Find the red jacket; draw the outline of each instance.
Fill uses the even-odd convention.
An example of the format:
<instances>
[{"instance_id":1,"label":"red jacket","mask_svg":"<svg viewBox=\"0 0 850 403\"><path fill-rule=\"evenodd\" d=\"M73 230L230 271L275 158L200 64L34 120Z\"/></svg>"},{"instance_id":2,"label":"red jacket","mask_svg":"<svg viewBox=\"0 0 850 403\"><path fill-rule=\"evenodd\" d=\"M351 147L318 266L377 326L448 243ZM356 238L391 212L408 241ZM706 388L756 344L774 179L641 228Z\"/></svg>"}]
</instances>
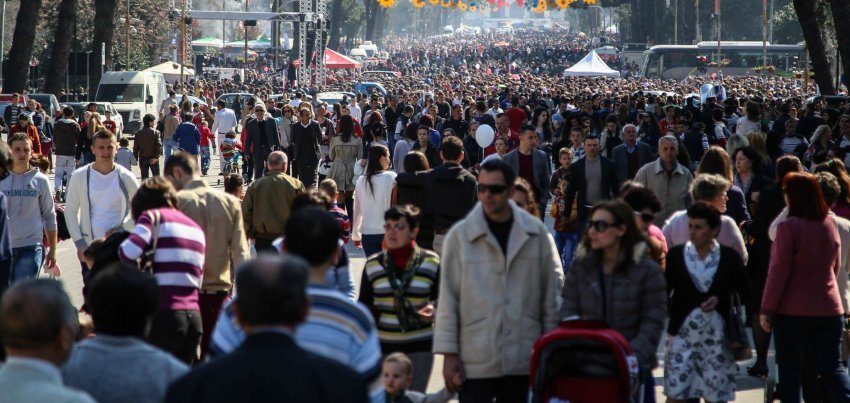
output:
<instances>
[{"instance_id":1,"label":"red jacket","mask_svg":"<svg viewBox=\"0 0 850 403\"><path fill-rule=\"evenodd\" d=\"M770 263L761 306L761 313L767 315L780 314L784 315L816 317L837 316L843 313L837 282L837 276L840 269L840 253L841 243L837 227L830 217L822 221L805 220L799 217L790 217L779 224L775 240L772 246Z\"/></svg>"},{"instance_id":2,"label":"red jacket","mask_svg":"<svg viewBox=\"0 0 850 403\"><path fill-rule=\"evenodd\" d=\"M13 134L19 132L26 132L32 141L32 154L42 154L41 144L40 139L37 128L34 125L30 124L27 125L26 129L22 128L19 124L15 123L12 127L9 134Z\"/></svg>"},{"instance_id":3,"label":"red jacket","mask_svg":"<svg viewBox=\"0 0 850 403\"><path fill-rule=\"evenodd\" d=\"M197 126L201 134L200 147L209 147L211 143L209 142L212 141L214 145L215 139L214 135L211 132L208 126Z\"/></svg>"}]
</instances>

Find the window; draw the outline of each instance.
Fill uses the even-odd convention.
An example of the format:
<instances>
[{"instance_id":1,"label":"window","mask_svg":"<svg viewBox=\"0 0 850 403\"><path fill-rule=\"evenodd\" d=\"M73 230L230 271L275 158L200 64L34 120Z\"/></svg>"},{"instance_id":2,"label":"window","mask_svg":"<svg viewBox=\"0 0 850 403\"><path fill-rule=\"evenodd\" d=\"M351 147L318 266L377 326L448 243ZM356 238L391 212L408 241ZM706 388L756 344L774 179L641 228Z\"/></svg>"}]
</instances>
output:
<instances>
[{"instance_id":1,"label":"window","mask_svg":"<svg viewBox=\"0 0 850 403\"><path fill-rule=\"evenodd\" d=\"M145 85L141 84L101 84L98 88L95 102L144 102Z\"/></svg>"}]
</instances>

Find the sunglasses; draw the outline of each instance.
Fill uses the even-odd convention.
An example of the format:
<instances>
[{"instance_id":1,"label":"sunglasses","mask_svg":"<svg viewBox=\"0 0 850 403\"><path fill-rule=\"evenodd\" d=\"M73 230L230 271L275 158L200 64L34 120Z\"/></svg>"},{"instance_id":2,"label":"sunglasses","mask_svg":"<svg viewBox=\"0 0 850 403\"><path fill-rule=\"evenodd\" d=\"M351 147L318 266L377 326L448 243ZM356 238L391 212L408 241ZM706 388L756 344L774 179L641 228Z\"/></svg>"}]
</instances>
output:
<instances>
[{"instance_id":1,"label":"sunglasses","mask_svg":"<svg viewBox=\"0 0 850 403\"><path fill-rule=\"evenodd\" d=\"M263 113L266 111L262 109L257 109L253 111L256 113Z\"/></svg>"},{"instance_id":2,"label":"sunglasses","mask_svg":"<svg viewBox=\"0 0 850 403\"><path fill-rule=\"evenodd\" d=\"M653 222L655 218L654 214L647 213L635 212L635 215L640 217L642 221L643 221L647 223Z\"/></svg>"},{"instance_id":3,"label":"sunglasses","mask_svg":"<svg viewBox=\"0 0 850 403\"><path fill-rule=\"evenodd\" d=\"M384 224L383 229L386 231L394 230L398 231L402 231L406 229L408 229L407 228L406 224L399 222L392 224Z\"/></svg>"},{"instance_id":4,"label":"sunglasses","mask_svg":"<svg viewBox=\"0 0 850 403\"><path fill-rule=\"evenodd\" d=\"M599 233L604 232L608 229L615 226L620 225L617 223L610 223L606 221L602 220L592 220L587 223L589 229L592 229Z\"/></svg>"},{"instance_id":5,"label":"sunglasses","mask_svg":"<svg viewBox=\"0 0 850 403\"><path fill-rule=\"evenodd\" d=\"M508 185L493 185L477 184L477 193L486 193L488 192L495 195L504 193L508 189Z\"/></svg>"}]
</instances>

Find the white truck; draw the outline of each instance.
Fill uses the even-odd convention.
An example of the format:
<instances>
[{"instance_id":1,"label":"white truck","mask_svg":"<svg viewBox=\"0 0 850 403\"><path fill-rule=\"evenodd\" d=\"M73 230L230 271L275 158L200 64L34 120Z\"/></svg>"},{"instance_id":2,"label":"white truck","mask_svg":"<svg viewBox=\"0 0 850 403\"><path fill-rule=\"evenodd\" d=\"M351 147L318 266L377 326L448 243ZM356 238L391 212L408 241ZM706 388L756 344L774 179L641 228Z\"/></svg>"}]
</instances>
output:
<instances>
[{"instance_id":1,"label":"white truck","mask_svg":"<svg viewBox=\"0 0 850 403\"><path fill-rule=\"evenodd\" d=\"M116 71L118 72L105 72L99 84L95 98L95 102L110 102L116 109L123 119L123 132L131 134L142 128L142 118L148 113L158 116L158 109L162 102L167 96L165 80L161 73L142 71Z\"/></svg>"}]
</instances>

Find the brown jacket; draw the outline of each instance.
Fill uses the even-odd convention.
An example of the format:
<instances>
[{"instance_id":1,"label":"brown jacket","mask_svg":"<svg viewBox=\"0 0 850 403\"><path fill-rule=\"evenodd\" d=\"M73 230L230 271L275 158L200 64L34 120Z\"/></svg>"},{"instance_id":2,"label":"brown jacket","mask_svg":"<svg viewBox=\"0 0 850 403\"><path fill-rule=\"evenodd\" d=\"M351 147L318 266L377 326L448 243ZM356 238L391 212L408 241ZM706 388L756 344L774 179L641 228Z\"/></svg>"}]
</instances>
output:
<instances>
[{"instance_id":1,"label":"brown jacket","mask_svg":"<svg viewBox=\"0 0 850 403\"><path fill-rule=\"evenodd\" d=\"M198 224L204 231L207 247L205 251L205 256L202 289L210 291L230 291L235 273L233 269L251 257L243 226L240 201L235 197L220 191L209 188L203 180L194 180L186 185L177 195L180 210Z\"/></svg>"},{"instance_id":2,"label":"brown jacket","mask_svg":"<svg viewBox=\"0 0 850 403\"><path fill-rule=\"evenodd\" d=\"M133 153L137 160L148 160L160 157L163 153L162 148L162 144L159 132L151 128L143 128L136 132L134 142Z\"/></svg>"},{"instance_id":3,"label":"brown jacket","mask_svg":"<svg viewBox=\"0 0 850 403\"><path fill-rule=\"evenodd\" d=\"M265 176L251 183L246 192L242 205L244 225L248 238L274 239L283 235L286 222L290 214L290 206L295 196L305 191L305 187L301 181L280 171L274 170L266 172Z\"/></svg>"}]
</instances>

